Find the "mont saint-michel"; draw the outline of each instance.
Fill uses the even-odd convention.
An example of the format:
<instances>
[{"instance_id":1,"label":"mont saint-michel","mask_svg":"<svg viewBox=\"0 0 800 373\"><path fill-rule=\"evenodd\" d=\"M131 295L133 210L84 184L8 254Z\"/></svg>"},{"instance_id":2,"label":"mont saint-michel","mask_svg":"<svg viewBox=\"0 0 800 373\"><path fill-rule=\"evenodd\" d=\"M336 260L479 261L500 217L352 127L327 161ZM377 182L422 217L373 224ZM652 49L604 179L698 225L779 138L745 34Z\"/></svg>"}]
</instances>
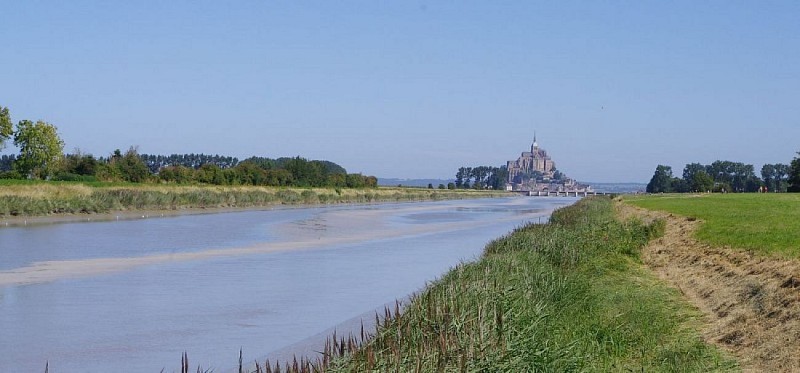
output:
<instances>
[{"instance_id":1,"label":"mont saint-michel","mask_svg":"<svg viewBox=\"0 0 800 373\"><path fill-rule=\"evenodd\" d=\"M548 192L593 192L591 186L578 183L556 168L556 164L544 149L539 147L535 133L534 139L529 152L522 152L520 157L516 160L507 162L508 177L506 186L506 190L513 191Z\"/></svg>"}]
</instances>

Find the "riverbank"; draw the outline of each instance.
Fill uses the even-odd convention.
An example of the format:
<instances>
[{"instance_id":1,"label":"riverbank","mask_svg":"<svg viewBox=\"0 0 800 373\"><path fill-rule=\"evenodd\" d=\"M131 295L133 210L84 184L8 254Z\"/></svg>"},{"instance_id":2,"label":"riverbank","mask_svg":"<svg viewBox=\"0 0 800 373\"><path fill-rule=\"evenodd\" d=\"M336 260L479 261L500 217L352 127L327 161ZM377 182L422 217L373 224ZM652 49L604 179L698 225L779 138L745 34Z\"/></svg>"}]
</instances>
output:
<instances>
[{"instance_id":1,"label":"riverbank","mask_svg":"<svg viewBox=\"0 0 800 373\"><path fill-rule=\"evenodd\" d=\"M643 260L665 281L680 290L682 294L704 313L705 319L702 335L707 342L715 344L735 355L745 371L797 371L800 367L800 357L795 353L800 334L800 299L796 291L800 286L800 264L797 260L800 242L797 225L800 203L800 196L789 194L731 194L726 195L670 196L625 199L619 206L621 213L645 220L661 219L667 222L665 236L652 242L644 249Z\"/></svg>"},{"instance_id":2,"label":"riverbank","mask_svg":"<svg viewBox=\"0 0 800 373\"><path fill-rule=\"evenodd\" d=\"M638 220L618 221L615 217L611 199L589 198L553 213L550 223L528 225L490 243L479 261L460 265L411 299L407 306L388 309L378 318L379 327L344 338L330 339L318 364L333 372L368 371L719 371L737 370L736 363L724 353L701 340L697 331L702 315L681 298L680 293L657 280L640 262L640 251L648 241L663 234L664 222L658 219L645 224ZM293 371L302 371L304 363L300 362ZM263 364L255 371L267 371Z\"/></svg>"},{"instance_id":3,"label":"riverbank","mask_svg":"<svg viewBox=\"0 0 800 373\"><path fill-rule=\"evenodd\" d=\"M340 189L312 188L284 188L241 186L194 186L127 184L99 184L68 182L0 182L0 222L4 225L91 220L107 220L191 213L221 212L241 209L280 206L308 206L347 203L395 202L499 197L510 196L506 192L496 191L423 189L413 188Z\"/></svg>"}]
</instances>

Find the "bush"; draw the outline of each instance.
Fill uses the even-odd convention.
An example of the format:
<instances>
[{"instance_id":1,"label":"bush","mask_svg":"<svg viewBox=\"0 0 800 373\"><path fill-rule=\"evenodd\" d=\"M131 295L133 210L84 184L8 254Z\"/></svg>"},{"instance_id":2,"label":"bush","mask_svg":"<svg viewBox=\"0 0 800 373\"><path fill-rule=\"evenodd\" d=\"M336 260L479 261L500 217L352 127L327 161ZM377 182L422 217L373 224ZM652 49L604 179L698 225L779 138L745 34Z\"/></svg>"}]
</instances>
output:
<instances>
[{"instance_id":1,"label":"bush","mask_svg":"<svg viewBox=\"0 0 800 373\"><path fill-rule=\"evenodd\" d=\"M96 182L99 180L95 176L91 175L83 175L66 172L62 172L55 175L52 180L55 181L61 181L84 182Z\"/></svg>"},{"instance_id":2,"label":"bush","mask_svg":"<svg viewBox=\"0 0 800 373\"><path fill-rule=\"evenodd\" d=\"M12 171L0 172L0 179L6 179L21 180L25 179L25 177L17 171L13 170Z\"/></svg>"}]
</instances>

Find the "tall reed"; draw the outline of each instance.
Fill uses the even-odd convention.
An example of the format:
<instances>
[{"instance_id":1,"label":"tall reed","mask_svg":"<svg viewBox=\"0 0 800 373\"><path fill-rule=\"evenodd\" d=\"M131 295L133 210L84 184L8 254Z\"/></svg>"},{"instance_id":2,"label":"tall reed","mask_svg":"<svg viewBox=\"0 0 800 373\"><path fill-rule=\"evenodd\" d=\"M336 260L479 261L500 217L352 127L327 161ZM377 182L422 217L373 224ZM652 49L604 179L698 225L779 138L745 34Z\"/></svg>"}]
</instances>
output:
<instances>
[{"instance_id":1,"label":"tall reed","mask_svg":"<svg viewBox=\"0 0 800 373\"><path fill-rule=\"evenodd\" d=\"M249 187L191 186L114 185L74 183L41 183L0 184L0 217L53 215L58 214L87 214L129 210L169 210L199 208L237 208L279 205L391 202L473 198L509 196L503 192L483 191L448 191L406 188L350 189Z\"/></svg>"}]
</instances>

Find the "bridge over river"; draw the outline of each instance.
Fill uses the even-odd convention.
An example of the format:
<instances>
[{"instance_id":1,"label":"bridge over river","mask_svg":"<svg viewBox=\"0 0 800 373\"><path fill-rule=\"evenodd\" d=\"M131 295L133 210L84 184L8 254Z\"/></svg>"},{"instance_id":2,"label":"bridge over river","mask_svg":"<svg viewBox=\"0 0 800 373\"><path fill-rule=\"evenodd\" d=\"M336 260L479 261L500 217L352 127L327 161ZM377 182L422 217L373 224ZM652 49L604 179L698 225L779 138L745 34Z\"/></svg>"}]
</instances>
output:
<instances>
[{"instance_id":1,"label":"bridge over river","mask_svg":"<svg viewBox=\"0 0 800 373\"><path fill-rule=\"evenodd\" d=\"M561 191L538 191L518 190L516 191L512 191L512 193L517 193L525 196L542 197L581 197L603 195L608 195L609 193L602 192L586 191L573 190Z\"/></svg>"}]
</instances>

